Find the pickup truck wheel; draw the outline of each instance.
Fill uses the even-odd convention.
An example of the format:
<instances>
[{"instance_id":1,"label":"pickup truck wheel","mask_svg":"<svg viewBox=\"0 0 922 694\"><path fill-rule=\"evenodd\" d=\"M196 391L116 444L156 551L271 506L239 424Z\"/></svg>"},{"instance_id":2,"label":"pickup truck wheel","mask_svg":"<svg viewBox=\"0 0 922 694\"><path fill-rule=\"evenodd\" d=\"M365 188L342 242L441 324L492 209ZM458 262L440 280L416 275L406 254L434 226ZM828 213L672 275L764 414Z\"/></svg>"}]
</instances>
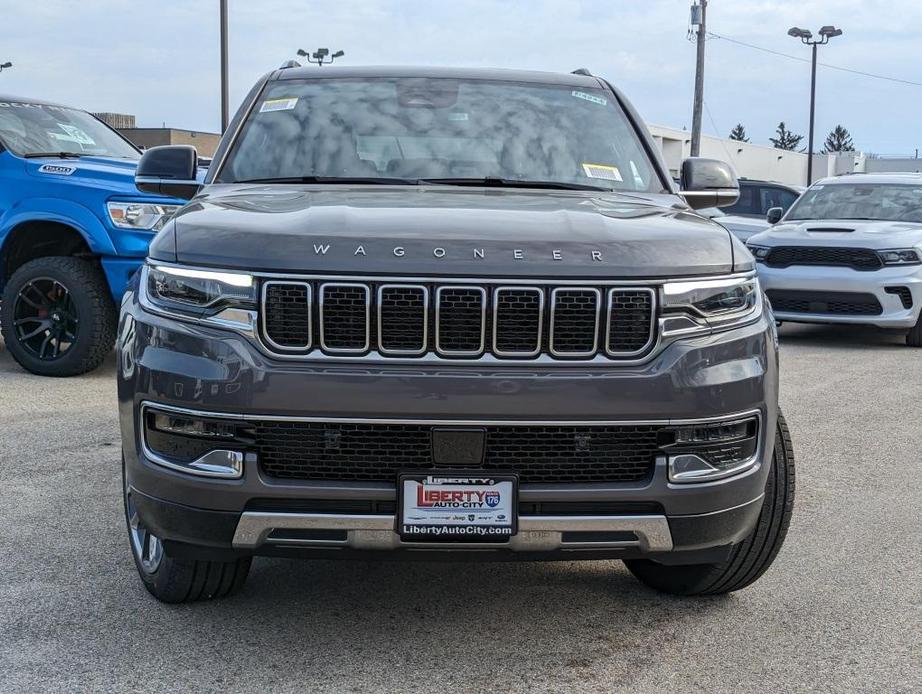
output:
<instances>
[{"instance_id":1,"label":"pickup truck wheel","mask_svg":"<svg viewBox=\"0 0 922 694\"><path fill-rule=\"evenodd\" d=\"M916 325L906 334L906 344L912 347L922 347L922 315L921 313Z\"/></svg>"},{"instance_id":2,"label":"pickup truck wheel","mask_svg":"<svg viewBox=\"0 0 922 694\"><path fill-rule=\"evenodd\" d=\"M783 416L779 411L772 461L766 485L763 507L756 526L750 536L736 546L727 560L719 563L681 566L668 566L644 559L625 560L627 567L640 581L657 590L670 594L686 596L723 594L742 589L756 581L772 564L786 536L793 508L795 481L794 455L790 434Z\"/></svg>"},{"instance_id":3,"label":"pickup truck wheel","mask_svg":"<svg viewBox=\"0 0 922 694\"><path fill-rule=\"evenodd\" d=\"M165 552L163 543L141 522L132 498L132 493L125 480L123 463L123 491L125 512L131 550L138 573L146 589L159 600L166 603L180 603L226 597L238 591L243 585L250 569L251 559L246 558L228 562L173 558Z\"/></svg>"},{"instance_id":4,"label":"pickup truck wheel","mask_svg":"<svg viewBox=\"0 0 922 694\"><path fill-rule=\"evenodd\" d=\"M112 348L115 340L116 324L115 308L106 282L98 266L84 259L69 257L42 257L26 263L16 270L5 287L0 308L0 326L7 348L18 363L32 373L47 376L72 376L97 368Z\"/></svg>"}]
</instances>

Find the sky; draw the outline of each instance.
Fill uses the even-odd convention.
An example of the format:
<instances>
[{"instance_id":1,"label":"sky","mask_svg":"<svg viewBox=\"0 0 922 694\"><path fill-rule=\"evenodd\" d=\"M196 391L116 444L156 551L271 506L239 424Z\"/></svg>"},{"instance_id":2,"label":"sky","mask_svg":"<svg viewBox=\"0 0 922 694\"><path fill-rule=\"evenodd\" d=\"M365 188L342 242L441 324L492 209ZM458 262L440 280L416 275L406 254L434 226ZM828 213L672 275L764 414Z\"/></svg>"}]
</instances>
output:
<instances>
[{"instance_id":1,"label":"sky","mask_svg":"<svg viewBox=\"0 0 922 694\"><path fill-rule=\"evenodd\" d=\"M649 123L690 129L696 48L688 39L689 0L229 0L230 109L235 110L257 78L295 56L297 48L345 50L342 64L484 66L563 71L584 67L621 88ZM844 34L820 49L820 63L921 83L916 85L865 77L821 66L818 70L816 131L819 144L837 123L849 129L857 149L878 154L911 156L922 143L922 0L709 0L707 30L721 36L707 41L704 133L726 136L736 123L742 123L753 143L767 144L780 120L799 134L807 131L810 81L809 49L786 34L791 25L816 30L827 23L843 28ZM93 111L135 113L140 127L167 126L216 132L220 129L218 0L0 0L0 63L10 60L15 66L0 73L0 94L49 99ZM797 60L739 45L729 39L802 58Z\"/></svg>"}]
</instances>

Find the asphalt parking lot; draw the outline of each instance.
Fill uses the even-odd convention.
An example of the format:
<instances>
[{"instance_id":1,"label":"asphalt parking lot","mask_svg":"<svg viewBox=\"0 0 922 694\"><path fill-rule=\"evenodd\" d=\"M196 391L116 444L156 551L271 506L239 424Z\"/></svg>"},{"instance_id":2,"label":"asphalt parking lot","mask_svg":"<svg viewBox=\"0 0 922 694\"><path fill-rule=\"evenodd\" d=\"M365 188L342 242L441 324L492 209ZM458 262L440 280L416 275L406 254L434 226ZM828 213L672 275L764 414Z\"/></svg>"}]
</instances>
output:
<instances>
[{"instance_id":1,"label":"asphalt parking lot","mask_svg":"<svg viewBox=\"0 0 922 694\"><path fill-rule=\"evenodd\" d=\"M922 691L922 484L922 351L905 348L901 337L872 330L786 325L782 328L782 400L798 455L797 503L788 540L773 568L753 587L728 597L688 600L666 598L642 588L618 562L499 564L256 561L244 591L230 600L174 607L157 604L138 582L127 544L120 499L119 438L115 408L114 357L91 375L62 381L27 376L0 347L0 692L152 691L369 692L374 691L722 692L727 691Z\"/></svg>"}]
</instances>

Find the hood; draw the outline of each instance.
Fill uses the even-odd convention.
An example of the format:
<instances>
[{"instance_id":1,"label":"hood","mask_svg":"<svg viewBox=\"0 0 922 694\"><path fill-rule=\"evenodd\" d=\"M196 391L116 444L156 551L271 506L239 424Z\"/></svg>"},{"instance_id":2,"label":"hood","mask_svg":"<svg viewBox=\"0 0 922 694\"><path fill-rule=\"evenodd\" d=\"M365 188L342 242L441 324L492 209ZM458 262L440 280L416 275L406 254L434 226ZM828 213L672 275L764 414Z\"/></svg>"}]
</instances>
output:
<instances>
[{"instance_id":1,"label":"hood","mask_svg":"<svg viewBox=\"0 0 922 694\"><path fill-rule=\"evenodd\" d=\"M180 211L152 246L151 257L182 263L268 271L320 274L436 274L458 276L659 277L725 273L733 270L733 248L726 229L677 206L675 196L634 196L576 192L454 188L442 186L268 186L214 185Z\"/></svg>"},{"instance_id":2,"label":"hood","mask_svg":"<svg viewBox=\"0 0 922 694\"><path fill-rule=\"evenodd\" d=\"M84 156L79 158L63 158L51 157L28 159L24 160L28 174L48 182L57 181L64 183L89 185L108 189L116 193L123 194L140 195L134 183L134 176L138 161L132 160L102 157Z\"/></svg>"},{"instance_id":3,"label":"hood","mask_svg":"<svg viewBox=\"0 0 922 694\"><path fill-rule=\"evenodd\" d=\"M799 220L788 222L782 222L761 233L749 237L746 243L769 246L790 245L813 246L821 245L883 249L914 246L922 243L922 224L918 223L877 220Z\"/></svg>"}]
</instances>

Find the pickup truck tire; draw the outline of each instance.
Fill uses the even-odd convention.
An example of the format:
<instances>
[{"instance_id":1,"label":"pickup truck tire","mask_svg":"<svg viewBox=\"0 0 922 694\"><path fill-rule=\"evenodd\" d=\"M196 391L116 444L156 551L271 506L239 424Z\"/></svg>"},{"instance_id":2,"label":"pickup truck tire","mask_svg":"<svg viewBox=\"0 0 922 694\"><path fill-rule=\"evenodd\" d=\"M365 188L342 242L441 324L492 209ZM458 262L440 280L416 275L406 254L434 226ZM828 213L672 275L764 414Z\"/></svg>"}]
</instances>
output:
<instances>
[{"instance_id":1,"label":"pickup truck tire","mask_svg":"<svg viewBox=\"0 0 922 694\"><path fill-rule=\"evenodd\" d=\"M147 530L137 515L125 476L123 459L123 493L125 514L132 556L139 575L145 587L157 600L167 603L182 603L226 597L239 591L246 579L251 565L251 558L247 557L233 561L221 561L199 560L172 557L168 555L159 539Z\"/></svg>"},{"instance_id":2,"label":"pickup truck tire","mask_svg":"<svg viewBox=\"0 0 922 694\"><path fill-rule=\"evenodd\" d=\"M29 261L15 271L4 289L0 311L0 325L6 346L13 358L27 370L38 375L59 377L79 375L92 370L100 365L114 345L117 321L115 307L105 279L99 267L91 261L79 258L51 256Z\"/></svg>"},{"instance_id":3,"label":"pickup truck tire","mask_svg":"<svg viewBox=\"0 0 922 694\"><path fill-rule=\"evenodd\" d=\"M766 485L764 502L757 524L751 535L734 548L727 561L711 564L667 566L645 559L625 560L628 569L643 583L659 591L675 595L688 596L724 594L745 588L757 580L772 564L786 536L793 508L795 481L794 452L788 428L782 414L779 412L772 460Z\"/></svg>"}]
</instances>

